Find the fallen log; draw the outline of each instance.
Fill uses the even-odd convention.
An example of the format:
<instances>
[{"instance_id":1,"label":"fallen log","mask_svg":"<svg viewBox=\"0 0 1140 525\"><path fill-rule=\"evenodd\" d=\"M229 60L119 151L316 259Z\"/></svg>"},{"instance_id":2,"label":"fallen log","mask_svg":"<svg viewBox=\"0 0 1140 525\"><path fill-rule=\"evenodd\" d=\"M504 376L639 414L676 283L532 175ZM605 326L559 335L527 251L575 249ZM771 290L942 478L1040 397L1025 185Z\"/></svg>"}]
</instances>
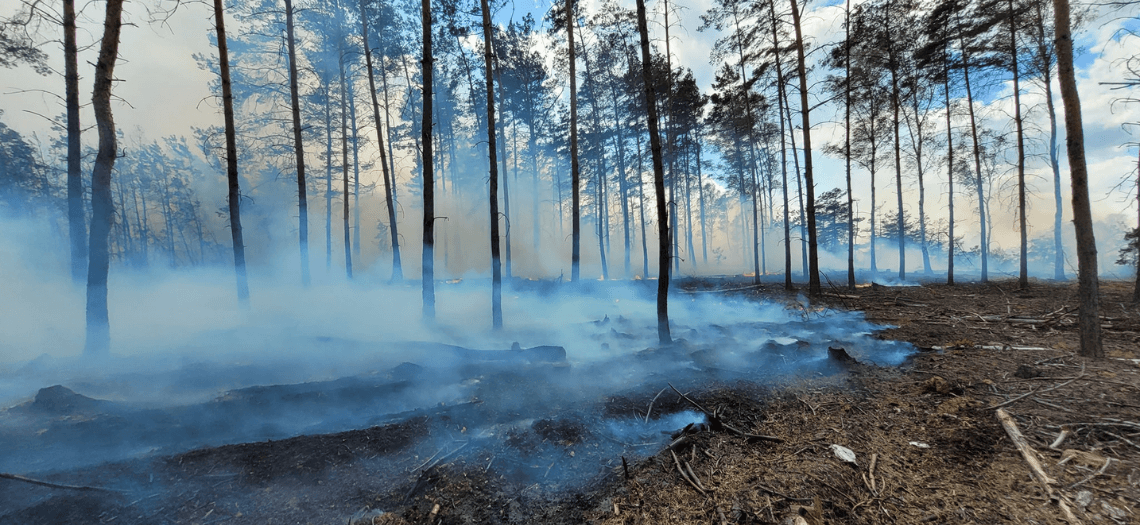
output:
<instances>
[{"instance_id":1,"label":"fallen log","mask_svg":"<svg viewBox=\"0 0 1140 525\"><path fill-rule=\"evenodd\" d=\"M1075 525L1081 523L1071 509L1063 495L1055 491L1052 486L1057 482L1046 474L1035 452L1021 433L1016 423L1010 414L1003 409L996 409L996 415L1009 437L1019 451L1030 469L1033 476L1039 483L1047 495L1050 501L1055 501L1060 509L1066 521Z\"/></svg>"},{"instance_id":2,"label":"fallen log","mask_svg":"<svg viewBox=\"0 0 1140 525\"><path fill-rule=\"evenodd\" d=\"M123 492L118 490L100 487L71 485L48 482L13 474L5 473L0 473L0 479L7 479L50 488L85 491L99 491L117 493Z\"/></svg>"}]
</instances>

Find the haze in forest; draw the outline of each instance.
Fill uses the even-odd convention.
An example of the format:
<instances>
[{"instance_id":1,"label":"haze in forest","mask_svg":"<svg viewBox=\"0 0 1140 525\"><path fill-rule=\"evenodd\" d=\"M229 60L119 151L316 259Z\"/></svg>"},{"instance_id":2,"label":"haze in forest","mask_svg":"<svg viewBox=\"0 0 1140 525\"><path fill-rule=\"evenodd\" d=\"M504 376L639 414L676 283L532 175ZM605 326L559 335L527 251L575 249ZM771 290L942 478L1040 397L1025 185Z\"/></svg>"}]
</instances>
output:
<instances>
[{"instance_id":1,"label":"haze in forest","mask_svg":"<svg viewBox=\"0 0 1140 525\"><path fill-rule=\"evenodd\" d=\"M234 301L214 42L207 6L187 3L161 23L140 3L130 3L115 91L121 153L111 182L115 201L110 296L115 354L131 355L176 348L191 354L204 345L224 354L228 330L255 328L274 333L266 341L320 336L463 342L472 325L485 343L511 344L485 332L487 293L477 287L490 273L485 116L480 28L470 6L453 1L437 18L436 67L436 278L443 284L439 303L444 330L420 326L418 289L410 280L387 284L394 267L372 104L362 58L358 5L331 1L303 3L299 16L303 136L307 166L309 254L314 286L300 285L296 178L288 130L288 93L280 16L256 2L228 5L238 118L239 168L252 309L244 312ZM648 319L652 309L638 282L657 276L655 222L649 156L627 5L580 3L579 121L583 170L582 276L634 281L631 288L583 305L561 296L552 301L510 288L513 279L561 282L571 275L565 38L548 30L547 5L498 5L495 18L500 58L500 172L507 283L507 324L519 340L531 334L530 344L568 344L538 334L554 325L588 322L611 313ZM677 4L666 27L663 3L652 9L655 62L662 84L677 95L666 104L678 143L670 167L676 208L675 276L742 276L761 266L764 280L781 280L784 267L783 211L790 212L793 276L804 281L796 155L787 154L788 184L779 181L780 144L803 139L799 130L775 137L781 122L798 123L798 92L778 120L772 69L758 59L745 67L768 119L755 125L766 137L753 143L766 163L759 182L744 181L743 135L732 128L741 108L699 101L714 94L728 101L740 81L732 52L709 56L729 31L698 30L713 3ZM59 205L64 175L59 74L43 76L23 66L4 70L0 121L13 175L1 201L3 278L13 300L4 302L5 362L77 354L82 346L83 290L68 279L66 210ZM1135 140L1123 125L1138 121L1138 105L1113 103L1122 93L1100 83L1119 81L1138 47L1134 20L1094 8L1082 27L1079 76L1102 275L1125 277L1134 270L1114 263L1137 214L1130 178L1136 168ZM392 176L404 278L419 278L420 200L419 107L418 6L408 2L365 2L382 101L380 125ZM824 63L843 36L844 3L806 6L817 201L823 232L820 267L838 282L846 265L843 198L829 192L844 185L842 105L825 85L838 72ZM984 139L992 279L1016 274L1017 223L1012 145L1012 88L1000 67L979 71L976 104ZM908 275L933 278L945 270L947 191L937 90L924 110L931 121L926 153L902 159L904 208L911 221L918 219L917 159L927 168L925 211L932 271L925 274L915 232L907 228ZM1039 84L1026 80L1021 92L1029 148L1031 275L1053 277L1053 176L1045 160L1048 121ZM870 193L867 169L853 167L855 212L860 221L855 258L861 281L893 279L898 263L891 230L897 209L889 144L880 152L875 221L888 231L876 240L878 276L869 274ZM965 281L976 277L980 244L976 201L968 185L956 180L957 270ZM968 165L962 87L951 87L959 170ZM1061 193L1067 275L1076 274L1067 178ZM42 22L33 34L56 72L62 70L54 26ZM91 46L100 33L99 3L80 18L81 45ZM89 178L95 142L90 111L84 109L84 175ZM81 98L89 101L94 48L86 46L81 62ZM343 229L347 224L356 274L347 280ZM754 224L760 224L763 260L753 259ZM786 187L792 193L785 208L779 194ZM352 208L347 220L340 214L346 198ZM673 32L665 55L664 27ZM721 315L702 311L694 320Z\"/></svg>"}]
</instances>

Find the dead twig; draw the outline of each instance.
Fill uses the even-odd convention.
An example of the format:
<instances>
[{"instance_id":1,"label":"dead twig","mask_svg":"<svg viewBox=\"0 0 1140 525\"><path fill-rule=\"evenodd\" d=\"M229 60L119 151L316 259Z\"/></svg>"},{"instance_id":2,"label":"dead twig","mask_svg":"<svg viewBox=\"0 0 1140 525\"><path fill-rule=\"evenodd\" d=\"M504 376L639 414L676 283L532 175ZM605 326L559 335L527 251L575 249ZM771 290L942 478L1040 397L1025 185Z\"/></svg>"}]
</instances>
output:
<instances>
[{"instance_id":1,"label":"dead twig","mask_svg":"<svg viewBox=\"0 0 1140 525\"><path fill-rule=\"evenodd\" d=\"M999 409L1032 395L1059 389L1083 377L1085 372L1083 365L1081 371L1078 376L1072 378L1067 381L1048 387L1042 388L1028 392L999 404L988 407L988 409Z\"/></svg>"},{"instance_id":2,"label":"dead twig","mask_svg":"<svg viewBox=\"0 0 1140 525\"><path fill-rule=\"evenodd\" d=\"M670 450L672 456L674 460L676 468L680 475L685 481L702 495L707 496L707 493L700 487L690 479L682 467L680 461L675 453Z\"/></svg>"},{"instance_id":3,"label":"dead twig","mask_svg":"<svg viewBox=\"0 0 1140 525\"><path fill-rule=\"evenodd\" d=\"M1105 462L1100 469L1085 478L1066 487L1066 490L1072 490L1078 486L1083 484L1104 473L1108 467L1113 461L1113 458L1105 458Z\"/></svg>"},{"instance_id":4,"label":"dead twig","mask_svg":"<svg viewBox=\"0 0 1140 525\"><path fill-rule=\"evenodd\" d=\"M90 491L98 491L120 493L123 491L113 489L100 487L71 485L48 482L8 473L0 473L0 478L7 479L52 488L71 490Z\"/></svg>"},{"instance_id":5,"label":"dead twig","mask_svg":"<svg viewBox=\"0 0 1140 525\"><path fill-rule=\"evenodd\" d=\"M653 406L654 403L666 389L664 388L650 401L645 418L645 423L648 423Z\"/></svg>"}]
</instances>

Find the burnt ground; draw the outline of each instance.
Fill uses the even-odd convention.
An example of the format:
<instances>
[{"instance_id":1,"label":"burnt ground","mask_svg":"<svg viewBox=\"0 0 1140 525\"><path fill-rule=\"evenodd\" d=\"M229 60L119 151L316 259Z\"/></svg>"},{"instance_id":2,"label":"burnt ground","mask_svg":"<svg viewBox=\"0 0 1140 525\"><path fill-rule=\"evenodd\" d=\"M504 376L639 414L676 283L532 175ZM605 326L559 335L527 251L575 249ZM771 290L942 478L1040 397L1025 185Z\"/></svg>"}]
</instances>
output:
<instances>
[{"instance_id":1,"label":"burnt ground","mask_svg":"<svg viewBox=\"0 0 1140 525\"><path fill-rule=\"evenodd\" d=\"M482 377L483 385L515 384L534 393L524 403L495 402L495 390L479 391L471 402L418 410L362 430L232 445L38 475L37 480L73 487L61 489L0 477L0 523L98 523L584 523L1065 523L1060 501L1083 523L1140 523L1140 427L1140 311L1129 303L1129 283L1102 282L1102 312L1107 360L1087 360L1077 357L1076 285L1033 282L1028 291L1018 291L1015 282L998 283L833 289L822 301L833 308L863 310L870 321L893 326L876 337L912 342L920 351L899 369L850 363L844 372L760 386L741 374L712 373L698 365L689 373L649 374L640 388L573 399L561 394L558 383L527 369L493 371ZM734 293L783 302L810 315L812 309L774 284L755 288L739 282L703 281L683 285L691 293ZM995 416L997 405L1009 412L1051 480L1049 497ZM650 421L624 438L601 430L607 422ZM690 348L648 351L646 359L690 358L700 363ZM717 417L682 429L688 414L699 406ZM855 464L841 461L833 444L854 452ZM665 386L670 382L688 396L687 400ZM1064 430L1069 437L1050 448Z\"/></svg>"}]
</instances>

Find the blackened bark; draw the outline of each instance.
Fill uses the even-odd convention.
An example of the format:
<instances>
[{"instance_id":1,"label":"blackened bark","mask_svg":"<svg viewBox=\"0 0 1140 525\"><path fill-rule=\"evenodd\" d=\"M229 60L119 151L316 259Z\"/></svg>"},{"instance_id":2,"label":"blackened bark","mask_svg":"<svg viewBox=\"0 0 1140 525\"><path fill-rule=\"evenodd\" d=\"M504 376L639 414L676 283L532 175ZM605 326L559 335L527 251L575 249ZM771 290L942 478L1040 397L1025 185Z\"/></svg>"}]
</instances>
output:
<instances>
[{"instance_id":1,"label":"blackened bark","mask_svg":"<svg viewBox=\"0 0 1140 525\"><path fill-rule=\"evenodd\" d=\"M308 287L310 282L308 231L308 216L305 175L305 168L302 129L300 118L299 95L296 48L294 34L294 11L292 0L284 0L286 9L286 24L292 118L292 129L293 133L298 191L299 229L299 244L302 285Z\"/></svg>"},{"instance_id":2,"label":"blackened bark","mask_svg":"<svg viewBox=\"0 0 1140 525\"><path fill-rule=\"evenodd\" d=\"M122 0L107 0L103 36L95 71L92 105L98 130L99 144L92 177L92 220L90 232L90 256L87 277L86 304L86 337L84 356L97 357L108 355L110 348L109 317L107 304L109 259L109 235L114 215L114 208L111 191L111 177L117 153L116 131L110 102L122 23Z\"/></svg>"},{"instance_id":3,"label":"blackened bark","mask_svg":"<svg viewBox=\"0 0 1140 525\"><path fill-rule=\"evenodd\" d=\"M494 330L501 330L503 322L502 317L500 242L498 190L498 169L497 162L493 70L492 33L491 20L488 0L481 0L486 84L487 131L488 141L489 176L490 240L492 275L492 322Z\"/></svg>"},{"instance_id":4,"label":"blackened bark","mask_svg":"<svg viewBox=\"0 0 1140 525\"><path fill-rule=\"evenodd\" d=\"M422 154L422 186L423 212L422 257L421 261L422 273L421 279L423 318L427 321L435 321L434 250L434 162L432 151L432 117L433 65L431 25L431 11L430 0L421 0L421 17L423 46L422 69L422 115L421 132Z\"/></svg>"},{"instance_id":5,"label":"blackened bark","mask_svg":"<svg viewBox=\"0 0 1140 525\"><path fill-rule=\"evenodd\" d=\"M79 97L75 11L74 0L64 0L63 23L64 32L65 88L67 123L67 194L72 281L77 284L82 283L86 276L88 256L86 217L84 206L84 190L81 169L81 131L79 111Z\"/></svg>"},{"instance_id":6,"label":"blackened bark","mask_svg":"<svg viewBox=\"0 0 1140 525\"><path fill-rule=\"evenodd\" d=\"M343 188L342 192L343 208L343 242L345 258L346 277L351 280L353 276L352 253L352 244L350 222L350 208L348 142L347 101L347 91L346 87L347 81L345 73L345 54L342 49L340 56L340 93L341 99L342 163L342 174Z\"/></svg>"},{"instance_id":7,"label":"blackened bark","mask_svg":"<svg viewBox=\"0 0 1140 525\"><path fill-rule=\"evenodd\" d=\"M225 129L227 175L228 187L228 206L238 300L241 305L249 307L249 294L243 235L240 217L240 186L236 142L236 130L231 81L229 67L228 50L224 24L223 0L214 0L214 5L222 92Z\"/></svg>"},{"instance_id":8,"label":"blackened bark","mask_svg":"<svg viewBox=\"0 0 1140 525\"><path fill-rule=\"evenodd\" d=\"M576 282L580 275L580 171L578 153L577 118L577 104L576 53L574 41L574 0L566 0L566 18L568 43L570 87L570 144L572 199L572 256L571 281Z\"/></svg>"},{"instance_id":9,"label":"blackened bark","mask_svg":"<svg viewBox=\"0 0 1140 525\"><path fill-rule=\"evenodd\" d=\"M660 345L672 344L668 316L668 294L671 252L669 216L666 204L664 184L664 172L661 141L657 123L658 115L656 104L656 96L652 73L645 5L644 0L636 0L642 62L642 68L650 138L659 235L659 272L657 296L658 333Z\"/></svg>"}]
</instances>

